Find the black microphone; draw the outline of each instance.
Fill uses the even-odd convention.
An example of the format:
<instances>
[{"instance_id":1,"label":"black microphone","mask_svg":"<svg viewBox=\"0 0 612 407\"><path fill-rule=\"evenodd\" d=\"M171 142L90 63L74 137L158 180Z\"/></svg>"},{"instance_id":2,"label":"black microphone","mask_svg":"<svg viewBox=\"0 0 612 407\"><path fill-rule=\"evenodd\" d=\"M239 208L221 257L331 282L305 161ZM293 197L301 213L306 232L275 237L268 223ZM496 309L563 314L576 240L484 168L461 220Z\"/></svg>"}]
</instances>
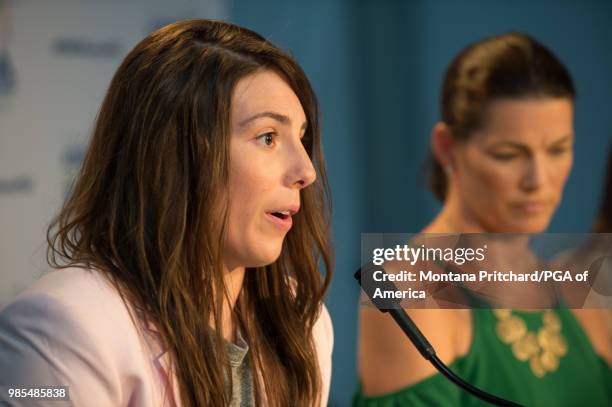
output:
<instances>
[{"instance_id":1,"label":"black microphone","mask_svg":"<svg viewBox=\"0 0 612 407\"><path fill-rule=\"evenodd\" d=\"M383 291L397 291L396 285L384 277L375 283L363 285L362 282L363 275L371 279L374 271L381 271L386 274L383 268L377 267L370 262L357 270L354 276L363 290L373 303L381 312L390 314L391 316L425 359L429 361L435 368L447 378L462 389L484 401L495 405L507 407L524 407L516 403L496 396L486 392L466 382L458 376L443 363L437 356L435 350L402 307L400 299L396 299L374 300L373 291L375 285Z\"/></svg>"}]
</instances>

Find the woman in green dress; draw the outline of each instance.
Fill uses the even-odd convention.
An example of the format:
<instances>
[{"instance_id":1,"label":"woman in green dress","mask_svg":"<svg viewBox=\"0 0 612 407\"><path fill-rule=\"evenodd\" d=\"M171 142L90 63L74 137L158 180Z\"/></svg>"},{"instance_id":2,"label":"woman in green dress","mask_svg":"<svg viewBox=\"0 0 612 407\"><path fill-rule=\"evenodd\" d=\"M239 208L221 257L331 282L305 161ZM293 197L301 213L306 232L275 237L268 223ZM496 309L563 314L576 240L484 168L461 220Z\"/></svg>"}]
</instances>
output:
<instances>
[{"instance_id":1,"label":"woman in green dress","mask_svg":"<svg viewBox=\"0 0 612 407\"><path fill-rule=\"evenodd\" d=\"M431 138L433 158L432 189L443 204L441 211L422 233L537 233L545 231L558 205L573 162L573 117L575 92L571 77L559 60L544 46L529 36L513 33L485 39L468 47L453 60L445 75L441 98L441 120L433 128ZM480 309L411 309L407 311L435 348L439 357L462 378L488 392L527 406L612 406L612 342L604 321L604 310L570 310L561 308L536 311ZM369 307L360 309L360 330L358 358L359 385L353 406L480 406L486 403L459 389L440 374L423 358L389 316Z\"/></svg>"}]
</instances>

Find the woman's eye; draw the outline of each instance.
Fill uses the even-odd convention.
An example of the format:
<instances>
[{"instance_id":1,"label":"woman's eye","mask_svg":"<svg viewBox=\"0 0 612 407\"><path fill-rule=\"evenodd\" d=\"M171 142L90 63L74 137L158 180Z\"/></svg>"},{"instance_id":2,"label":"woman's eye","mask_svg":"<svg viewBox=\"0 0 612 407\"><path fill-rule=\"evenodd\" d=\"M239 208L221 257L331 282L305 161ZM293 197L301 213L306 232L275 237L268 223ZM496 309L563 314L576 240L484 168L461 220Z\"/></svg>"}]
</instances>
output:
<instances>
[{"instance_id":1,"label":"woman's eye","mask_svg":"<svg viewBox=\"0 0 612 407\"><path fill-rule=\"evenodd\" d=\"M569 150L565 147L559 147L557 148L553 148L549 150L549 153L553 155L561 155L568 151Z\"/></svg>"},{"instance_id":2,"label":"woman's eye","mask_svg":"<svg viewBox=\"0 0 612 407\"><path fill-rule=\"evenodd\" d=\"M491 154L493 158L498 160L505 161L511 160L517 157L519 155L515 153L493 153Z\"/></svg>"},{"instance_id":3,"label":"woman's eye","mask_svg":"<svg viewBox=\"0 0 612 407\"><path fill-rule=\"evenodd\" d=\"M257 137L257 140L267 147L270 147L274 145L275 133L271 132L268 132Z\"/></svg>"}]
</instances>

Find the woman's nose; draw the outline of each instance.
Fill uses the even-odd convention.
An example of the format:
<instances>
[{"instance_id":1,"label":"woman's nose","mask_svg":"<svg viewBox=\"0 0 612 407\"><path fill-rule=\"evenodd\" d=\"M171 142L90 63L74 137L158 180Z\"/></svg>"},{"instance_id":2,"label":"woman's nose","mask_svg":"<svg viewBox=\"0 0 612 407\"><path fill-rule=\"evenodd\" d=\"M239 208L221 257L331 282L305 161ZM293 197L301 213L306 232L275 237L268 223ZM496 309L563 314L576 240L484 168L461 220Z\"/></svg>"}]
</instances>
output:
<instances>
[{"instance_id":1,"label":"woman's nose","mask_svg":"<svg viewBox=\"0 0 612 407\"><path fill-rule=\"evenodd\" d=\"M300 189L304 188L312 184L316 179L316 171L310 158L301 141L295 150L295 155L292 164L290 174L290 183L291 185Z\"/></svg>"}]
</instances>

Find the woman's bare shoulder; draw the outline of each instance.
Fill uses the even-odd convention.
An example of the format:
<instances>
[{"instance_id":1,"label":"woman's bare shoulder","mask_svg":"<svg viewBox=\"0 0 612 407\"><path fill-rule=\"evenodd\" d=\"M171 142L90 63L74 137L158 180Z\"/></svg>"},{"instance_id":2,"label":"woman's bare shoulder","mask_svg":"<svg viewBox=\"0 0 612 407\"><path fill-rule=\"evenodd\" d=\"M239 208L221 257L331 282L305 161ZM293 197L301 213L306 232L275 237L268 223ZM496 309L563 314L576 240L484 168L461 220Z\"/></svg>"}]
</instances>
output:
<instances>
[{"instance_id":1,"label":"woman's bare shoulder","mask_svg":"<svg viewBox=\"0 0 612 407\"><path fill-rule=\"evenodd\" d=\"M596 353L606 360L608 365L612 366L612 312L608 309L573 309L572 312L581 325L590 341Z\"/></svg>"},{"instance_id":2,"label":"woman's bare shoulder","mask_svg":"<svg viewBox=\"0 0 612 407\"><path fill-rule=\"evenodd\" d=\"M375 309L363 306L360 313L360 332L358 366L363 392L368 395L380 395L412 385L436 373L436 369L424 359L390 316ZM412 309L407 312L432 345L440 359L448 364L468 351L471 340L471 319L469 310L447 309Z\"/></svg>"}]
</instances>

